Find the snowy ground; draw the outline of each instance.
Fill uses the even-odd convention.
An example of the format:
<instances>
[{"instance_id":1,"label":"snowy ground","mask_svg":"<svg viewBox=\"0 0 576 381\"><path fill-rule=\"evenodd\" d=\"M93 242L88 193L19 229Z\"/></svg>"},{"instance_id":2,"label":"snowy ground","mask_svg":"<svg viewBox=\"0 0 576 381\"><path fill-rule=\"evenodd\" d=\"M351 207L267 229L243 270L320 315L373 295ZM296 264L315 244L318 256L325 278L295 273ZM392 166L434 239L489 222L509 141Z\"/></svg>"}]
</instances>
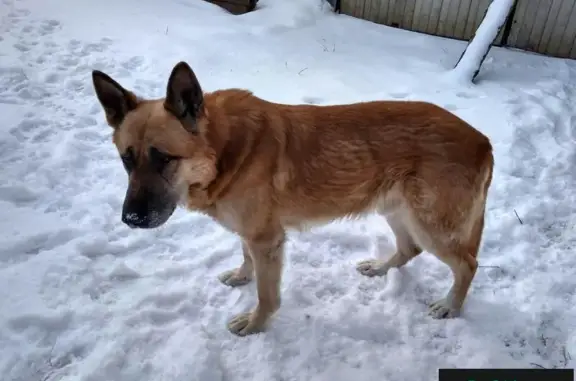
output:
<instances>
[{"instance_id":1,"label":"snowy ground","mask_svg":"<svg viewBox=\"0 0 576 381\"><path fill-rule=\"evenodd\" d=\"M102 0L95 2L64 0L4 0L0 5L0 171L0 372L3 381L292 380L372 380L395 381L436 379L438 367L575 367L576 348L576 62L496 49L491 52L475 87L452 82L442 74L455 63L466 43L406 32L331 13L316 0L260 0L260 10L244 16L232 16L213 5L197 0ZM255 284L234 290L220 284L215 275L242 262L239 241L204 216L179 211L165 227L155 231L133 231L120 222L120 210L127 181L91 85L90 70L101 69L145 97L162 97L170 68L181 59L190 62L206 91L239 85L275 102L326 104L378 99L426 99L450 109L490 136L495 148L496 166L479 269L460 319L438 321L426 316L426 304L445 293L451 282L450 270L427 252L403 268L377 280L361 277L353 264L374 254L374 246L380 246L382 256L391 254L394 240L386 223L375 216L359 222L335 223L306 233L290 235L283 286L283 305L267 333L238 339L226 330L225 323L234 314L251 307L255 300Z\"/></svg>"}]
</instances>

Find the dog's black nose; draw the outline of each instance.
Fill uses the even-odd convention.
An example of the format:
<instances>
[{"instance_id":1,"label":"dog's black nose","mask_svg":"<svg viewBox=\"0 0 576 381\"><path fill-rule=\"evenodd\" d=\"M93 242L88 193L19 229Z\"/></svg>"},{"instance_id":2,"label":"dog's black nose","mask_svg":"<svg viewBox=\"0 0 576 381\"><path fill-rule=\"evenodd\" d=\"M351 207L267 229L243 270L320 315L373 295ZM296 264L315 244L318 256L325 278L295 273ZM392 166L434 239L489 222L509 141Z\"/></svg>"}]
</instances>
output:
<instances>
[{"instance_id":1,"label":"dog's black nose","mask_svg":"<svg viewBox=\"0 0 576 381\"><path fill-rule=\"evenodd\" d=\"M126 212L122 214L122 222L132 228L148 228L150 224L150 218L146 215L141 215L135 212Z\"/></svg>"}]
</instances>

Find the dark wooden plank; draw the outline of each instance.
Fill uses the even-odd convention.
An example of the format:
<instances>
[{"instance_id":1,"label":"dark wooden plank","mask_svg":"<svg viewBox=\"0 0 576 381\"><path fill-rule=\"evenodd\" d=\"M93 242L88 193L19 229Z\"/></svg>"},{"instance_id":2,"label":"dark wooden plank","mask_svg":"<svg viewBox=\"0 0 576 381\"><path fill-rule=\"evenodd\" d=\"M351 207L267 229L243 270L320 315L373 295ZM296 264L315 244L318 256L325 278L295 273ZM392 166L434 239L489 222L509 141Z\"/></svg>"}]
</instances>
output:
<instances>
[{"instance_id":1,"label":"dark wooden plank","mask_svg":"<svg viewBox=\"0 0 576 381\"><path fill-rule=\"evenodd\" d=\"M222 2L240 5L249 6L250 6L253 1L254 0L209 0L207 1L217 3Z\"/></svg>"},{"instance_id":2,"label":"dark wooden plank","mask_svg":"<svg viewBox=\"0 0 576 381\"><path fill-rule=\"evenodd\" d=\"M382 1L378 1L378 19L377 23L385 25L387 25L388 19L388 13L390 12L389 1L387 0L380 0Z\"/></svg>"},{"instance_id":3,"label":"dark wooden plank","mask_svg":"<svg viewBox=\"0 0 576 381\"><path fill-rule=\"evenodd\" d=\"M437 29L436 33L443 36L448 36L448 28L449 22L448 20L449 10L452 4L452 0L442 0L441 6ZM456 3L456 1L453 2Z\"/></svg>"},{"instance_id":4,"label":"dark wooden plank","mask_svg":"<svg viewBox=\"0 0 576 381\"><path fill-rule=\"evenodd\" d=\"M555 26L557 22L563 0L553 0L545 25L544 29L541 36L539 45L537 47L537 51L545 53L552 36Z\"/></svg>"},{"instance_id":5,"label":"dark wooden plank","mask_svg":"<svg viewBox=\"0 0 576 381\"><path fill-rule=\"evenodd\" d=\"M353 16L354 7L356 2L355 0L341 0L340 5L340 11L341 13L346 15Z\"/></svg>"},{"instance_id":6,"label":"dark wooden plank","mask_svg":"<svg viewBox=\"0 0 576 381\"><path fill-rule=\"evenodd\" d=\"M456 21L454 33L455 37L461 39L470 39L466 35L466 23L468 19L470 12L471 5L472 5L470 0L461 0L457 18Z\"/></svg>"},{"instance_id":7,"label":"dark wooden plank","mask_svg":"<svg viewBox=\"0 0 576 381\"><path fill-rule=\"evenodd\" d=\"M534 18L534 24L527 42L528 48L529 49L534 51L538 51L538 47L541 43L546 25L549 21L549 15L554 1L548 1L540 4L536 11L536 14Z\"/></svg>"},{"instance_id":8,"label":"dark wooden plank","mask_svg":"<svg viewBox=\"0 0 576 381\"><path fill-rule=\"evenodd\" d=\"M380 0L366 0L366 4L364 8L364 19L374 22L379 23L380 17L379 6Z\"/></svg>"},{"instance_id":9,"label":"dark wooden plank","mask_svg":"<svg viewBox=\"0 0 576 381\"><path fill-rule=\"evenodd\" d=\"M232 2L229 0L206 0L209 2L219 6L233 14L237 15L246 13L252 10L250 3L246 4L240 4L236 2ZM246 2L248 1L243 1Z\"/></svg>"},{"instance_id":10,"label":"dark wooden plank","mask_svg":"<svg viewBox=\"0 0 576 381\"><path fill-rule=\"evenodd\" d=\"M526 4L524 16L516 42L516 46L523 49L531 50L530 41L530 36L533 30L536 25L536 17L538 13L539 8L545 4L538 2L531 1Z\"/></svg>"},{"instance_id":11,"label":"dark wooden plank","mask_svg":"<svg viewBox=\"0 0 576 381\"><path fill-rule=\"evenodd\" d=\"M552 31L547 44L544 48L544 53L554 56L558 56L559 52L561 49L561 42L564 35L564 31L569 27L569 21L572 10L574 6L575 0L563 0L554 23Z\"/></svg>"},{"instance_id":12,"label":"dark wooden plank","mask_svg":"<svg viewBox=\"0 0 576 381\"><path fill-rule=\"evenodd\" d=\"M435 0L430 2L430 7L428 10L428 20L425 32L431 34L438 34L439 24L440 15L443 3L443 0Z\"/></svg>"},{"instance_id":13,"label":"dark wooden plank","mask_svg":"<svg viewBox=\"0 0 576 381\"><path fill-rule=\"evenodd\" d=\"M569 20L564 29L561 41L556 55L563 58L569 58L573 43L576 39L576 1L574 1L572 5L572 9L569 18Z\"/></svg>"},{"instance_id":14,"label":"dark wooden plank","mask_svg":"<svg viewBox=\"0 0 576 381\"><path fill-rule=\"evenodd\" d=\"M415 8L416 4L416 0L405 0L405 5L404 12L402 16L402 22L400 26L401 27L405 29L411 29L413 21Z\"/></svg>"},{"instance_id":15,"label":"dark wooden plank","mask_svg":"<svg viewBox=\"0 0 576 381\"><path fill-rule=\"evenodd\" d=\"M471 39L474 35L476 30L475 28L475 24L476 16L479 11L479 9L481 5L479 1L475 1L473 2L472 2L469 8L468 13L466 20L465 35L467 39Z\"/></svg>"}]
</instances>

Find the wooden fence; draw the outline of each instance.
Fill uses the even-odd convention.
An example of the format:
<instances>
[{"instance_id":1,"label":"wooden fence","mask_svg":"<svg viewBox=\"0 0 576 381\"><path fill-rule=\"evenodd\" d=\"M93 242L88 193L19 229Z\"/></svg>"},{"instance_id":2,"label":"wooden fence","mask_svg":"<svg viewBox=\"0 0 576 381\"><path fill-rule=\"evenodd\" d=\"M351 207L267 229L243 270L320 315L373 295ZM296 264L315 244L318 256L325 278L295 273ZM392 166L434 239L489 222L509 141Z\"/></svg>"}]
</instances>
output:
<instances>
[{"instance_id":1,"label":"wooden fence","mask_svg":"<svg viewBox=\"0 0 576 381\"><path fill-rule=\"evenodd\" d=\"M389 26L440 36L464 40L472 38L492 0L339 0L340 12L349 15ZM522 49L557 57L576 59L576 0L518 0L507 28L503 28L494 44Z\"/></svg>"}]
</instances>

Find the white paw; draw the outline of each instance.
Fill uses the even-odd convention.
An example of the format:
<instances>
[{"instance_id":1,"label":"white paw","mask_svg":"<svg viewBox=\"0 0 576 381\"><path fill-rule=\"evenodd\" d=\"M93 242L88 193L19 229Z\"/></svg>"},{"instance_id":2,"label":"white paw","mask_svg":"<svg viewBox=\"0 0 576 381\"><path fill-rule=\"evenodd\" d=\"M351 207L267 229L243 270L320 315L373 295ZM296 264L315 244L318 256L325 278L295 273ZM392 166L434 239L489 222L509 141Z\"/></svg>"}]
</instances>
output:
<instances>
[{"instance_id":1,"label":"white paw","mask_svg":"<svg viewBox=\"0 0 576 381\"><path fill-rule=\"evenodd\" d=\"M253 279L249 276L242 275L238 268L237 269L229 270L222 273L217 276L219 280L226 285L232 287L236 287L248 284L251 280Z\"/></svg>"},{"instance_id":2,"label":"white paw","mask_svg":"<svg viewBox=\"0 0 576 381\"><path fill-rule=\"evenodd\" d=\"M239 336L244 336L257 333L262 331L262 327L255 324L253 319L251 319L253 313L242 313L232 318L228 323L228 330L232 333Z\"/></svg>"},{"instance_id":3,"label":"white paw","mask_svg":"<svg viewBox=\"0 0 576 381\"><path fill-rule=\"evenodd\" d=\"M381 260L373 259L369 259L371 260L366 260L358 262L356 268L361 274L369 277L380 276L385 275L388 270L387 266L385 266L385 262Z\"/></svg>"},{"instance_id":4,"label":"white paw","mask_svg":"<svg viewBox=\"0 0 576 381\"><path fill-rule=\"evenodd\" d=\"M429 308L429 313L433 318L438 319L454 318L460 316L460 310L453 307L451 302L445 298L431 304Z\"/></svg>"}]
</instances>

